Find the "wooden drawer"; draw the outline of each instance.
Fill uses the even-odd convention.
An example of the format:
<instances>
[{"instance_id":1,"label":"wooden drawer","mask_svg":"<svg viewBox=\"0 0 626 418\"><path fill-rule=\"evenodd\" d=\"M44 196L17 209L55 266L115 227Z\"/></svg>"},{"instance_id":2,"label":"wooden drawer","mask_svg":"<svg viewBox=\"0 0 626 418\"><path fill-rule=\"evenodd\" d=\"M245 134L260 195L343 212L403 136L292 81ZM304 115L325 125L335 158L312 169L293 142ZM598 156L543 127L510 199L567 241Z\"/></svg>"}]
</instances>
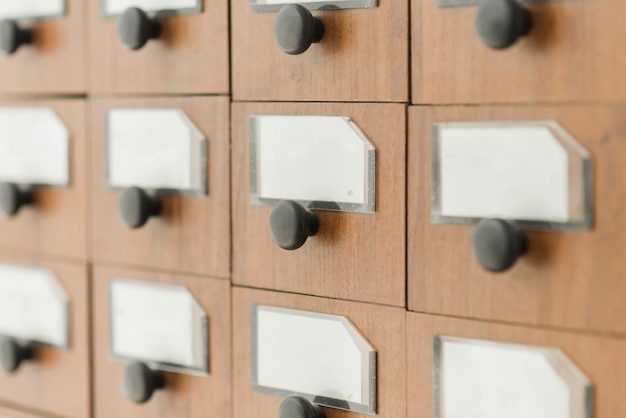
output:
<instances>
[{"instance_id":1,"label":"wooden drawer","mask_svg":"<svg viewBox=\"0 0 626 418\"><path fill-rule=\"evenodd\" d=\"M10 409L8 408L0 407L0 413L3 418L41 418L41 416L36 415L17 410Z\"/></svg>"},{"instance_id":2,"label":"wooden drawer","mask_svg":"<svg viewBox=\"0 0 626 418\"><path fill-rule=\"evenodd\" d=\"M377 366L376 386L377 390L377 416L384 418L405 416L405 356L404 319L405 313L404 309L328 299L235 287L233 291L234 417L262 416L267 417L276 416L283 397L253 391L252 385L251 334L252 330L251 315L253 305L263 305L275 308L284 308L323 314L335 315L344 317L353 324L359 334L369 342L376 352ZM347 412L333 408L324 408L327 417L365 417L370 415L354 412ZM323 368L329 366L318 358L310 358L311 362ZM334 343L335 341L324 342L324 335L315 335L321 345ZM289 340L289 335L284 335L285 340ZM324 351L320 346L318 353Z\"/></svg>"},{"instance_id":3,"label":"wooden drawer","mask_svg":"<svg viewBox=\"0 0 626 418\"><path fill-rule=\"evenodd\" d=\"M21 188L31 188L33 203L22 206L14 216L0 216L0 246L4 247L54 255L84 259L87 255L87 223L88 201L87 193L88 167L87 115L84 100L44 100L40 101L5 101L0 104L0 113L5 112L3 127L7 136L16 134L3 141L6 147L16 147L4 155L12 155L22 166L17 174L5 166L2 171L8 176L0 181L17 185ZM46 142L46 149L51 151L49 156L32 153L32 161L26 147L38 146L35 142L38 138ZM45 159L57 168L50 178L49 169L43 174L41 168L36 166L37 159ZM40 186L30 184L31 175L38 179L49 178L55 180ZM23 150L17 144L18 138L26 143ZM44 137L41 129L49 129ZM64 170L64 175L55 173ZM26 166L30 168L27 173Z\"/></svg>"},{"instance_id":4,"label":"wooden drawer","mask_svg":"<svg viewBox=\"0 0 626 418\"><path fill-rule=\"evenodd\" d=\"M619 69L624 67L624 57L611 51L618 47L615 41L626 36L626 29L615 20L626 11L626 5L618 0L568 2L564 1L534 2L524 5L532 14L533 25L530 32L506 50L495 50L485 45L477 34L476 21L478 8L475 1L460 1L475 4L461 7L438 7L435 0L418 2L412 9L412 55L413 103L508 103L604 100L623 100L626 94L626 84ZM440 0L450 4L450 0Z\"/></svg>"},{"instance_id":5,"label":"wooden drawer","mask_svg":"<svg viewBox=\"0 0 626 418\"><path fill-rule=\"evenodd\" d=\"M98 261L108 261L146 267L223 277L230 276L229 186L229 106L227 97L126 99L96 100L92 102L93 169L93 226L94 258ZM112 109L170 109L181 110L205 139L207 145L199 152L199 156L206 160L206 169L199 168L207 183L206 191L197 195L159 194L161 213L140 229L130 229L122 223L118 210L121 191L107 187L106 121L108 112Z\"/></svg>"},{"instance_id":6,"label":"wooden drawer","mask_svg":"<svg viewBox=\"0 0 626 418\"><path fill-rule=\"evenodd\" d=\"M233 107L232 135L233 267L233 282L240 285L399 306L405 306L405 189L404 184L405 150L405 106L396 104L285 104L235 103ZM251 204L251 171L250 167L251 119L252 115L278 115L288 121L292 115L310 115L348 118L359 129L372 145L376 152L375 185L375 213L357 213L349 211L313 210L319 220L318 234L309 238L302 247L293 251L287 251L274 244L269 222L276 204L259 205ZM314 157L301 149L289 164L292 169L298 170ZM329 143L344 141L343 136L333 138L324 124L319 138L329 139ZM295 132L299 129L313 133L318 127L297 125L286 130L282 128L278 132ZM320 198L327 198L331 188L328 183L319 184ZM307 168L302 179L304 184L317 174ZM271 155L279 156L288 155L285 147ZM279 177L277 181L297 179L287 177L300 171ZM343 179L333 177L330 182L343 183ZM341 122L336 132L346 126ZM290 149L291 138L285 137ZM328 177L329 169L320 175ZM282 199L289 199L293 196L283 195Z\"/></svg>"},{"instance_id":7,"label":"wooden drawer","mask_svg":"<svg viewBox=\"0 0 626 418\"><path fill-rule=\"evenodd\" d=\"M89 19L90 41L89 45L90 91L96 93L135 93L158 94L176 93L185 94L227 94L229 90L229 60L228 5L226 0L211 1L207 0L198 0L203 11L189 13L185 10L179 14L175 12L146 10L147 15L154 20L155 12L161 28L160 37L149 42L139 50L131 50L123 45L118 34L118 23L121 13L115 8L111 9L112 14L103 15L107 9L103 0L89 0ZM150 5L147 1L135 2L115 2L121 4L128 3L128 7L133 6ZM169 3L159 2L163 6Z\"/></svg>"},{"instance_id":8,"label":"wooden drawer","mask_svg":"<svg viewBox=\"0 0 626 418\"><path fill-rule=\"evenodd\" d=\"M408 225L408 309L415 311L449 315L621 333L626 331L622 297L626 289L621 273L623 262L617 255L626 240L622 225L626 224L619 190L626 181L622 158L624 142L623 117L624 107L618 106L504 107L412 107L409 112ZM431 200L433 196L431 163L433 123L469 122L510 123L532 121L552 121L557 123L589 153L591 177L587 179L590 193L588 203L592 212L591 227L571 231L538 229L525 231L528 241L528 250L510 270L496 274L483 269L472 254L472 236L475 226L431 222ZM533 206L541 205L542 201L536 201Z\"/></svg>"},{"instance_id":9,"label":"wooden drawer","mask_svg":"<svg viewBox=\"0 0 626 418\"><path fill-rule=\"evenodd\" d=\"M624 415L626 411L622 396L626 387L626 364L618 360L626 349L626 340L559 331L474 321L463 319L441 317L407 312L407 399L410 406L407 410L407 418L423 418L435 416L433 384L435 353L433 336L441 336L510 344L558 349L584 374L591 384L592 392L590 401L585 403L589 410L589 414L581 415L579 404L568 416L591 416L599 418L606 418ZM521 387L518 393L522 396L532 394L539 398L544 394L537 390L524 393ZM546 381L535 381L536 385L545 387ZM507 370L513 376L513 367ZM519 350L520 346L510 346ZM529 376L533 373L528 367ZM514 405L515 399L509 398ZM499 394L504 397L504 391Z\"/></svg>"},{"instance_id":10,"label":"wooden drawer","mask_svg":"<svg viewBox=\"0 0 626 418\"><path fill-rule=\"evenodd\" d=\"M323 22L325 29L324 37L301 55L292 56L282 52L275 39L274 28L277 12L252 12L249 0L232 0L232 29L233 95L236 100L344 101L367 101L406 102L409 96L408 69L408 0L380 1L378 7L369 9L314 11L311 13Z\"/></svg>"},{"instance_id":11,"label":"wooden drawer","mask_svg":"<svg viewBox=\"0 0 626 418\"><path fill-rule=\"evenodd\" d=\"M123 416L146 417L163 417L186 416L195 418L209 416L222 417L226 418L231 417L231 309L230 286L228 281L215 279L174 275L96 266L94 270L93 297L94 357L94 417L119 417ZM165 376L165 387L155 392L151 399L143 404L134 403L126 396L123 387L123 377L126 365L124 360L115 360L112 351L113 346L111 328L110 296L112 292L110 285L112 279L127 280L148 285L171 285L184 286L207 317L206 327L208 334L208 374L194 375L176 372L163 372Z\"/></svg>"}]
</instances>

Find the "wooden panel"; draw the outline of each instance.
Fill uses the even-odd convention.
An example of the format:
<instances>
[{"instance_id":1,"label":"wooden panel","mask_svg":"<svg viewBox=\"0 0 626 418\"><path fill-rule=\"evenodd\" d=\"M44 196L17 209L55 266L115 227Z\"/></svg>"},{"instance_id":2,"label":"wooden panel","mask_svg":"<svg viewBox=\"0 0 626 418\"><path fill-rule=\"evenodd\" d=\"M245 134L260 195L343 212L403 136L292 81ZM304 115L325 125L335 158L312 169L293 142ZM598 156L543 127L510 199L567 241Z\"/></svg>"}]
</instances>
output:
<instances>
[{"instance_id":1,"label":"wooden panel","mask_svg":"<svg viewBox=\"0 0 626 418\"><path fill-rule=\"evenodd\" d=\"M407 313L407 401L408 406L406 417L411 418L433 418L433 394L432 390L433 366L433 335L440 335L559 348L573 361L590 380L594 388L594 418L610 418L626 415L626 405L623 401L623 394L626 390L626 362L616 360L623 357L626 347L626 340L607 338L532 328L528 328L411 313Z\"/></svg>"},{"instance_id":2,"label":"wooden panel","mask_svg":"<svg viewBox=\"0 0 626 418\"><path fill-rule=\"evenodd\" d=\"M162 32L159 39L150 41L145 47L136 51L127 50L119 40L117 32L117 18L103 18L101 12L101 0L89 0L89 24L90 36L89 49L90 71L90 91L96 93L207 93L226 94L229 90L228 0L203 0L204 12L200 14L175 16L161 18Z\"/></svg>"},{"instance_id":3,"label":"wooden panel","mask_svg":"<svg viewBox=\"0 0 626 418\"><path fill-rule=\"evenodd\" d=\"M620 0L595 0L552 2L527 6L533 13L534 27L529 35L507 50L492 50L483 44L476 33L475 25L477 6L438 8L433 0L416 2L412 10L412 83L414 103L489 103L599 100L623 100L626 96L626 82L620 70L626 66L626 56L615 52L620 48L620 39L626 38L626 26L620 24L620 17L626 13L626 3Z\"/></svg>"},{"instance_id":4,"label":"wooden panel","mask_svg":"<svg viewBox=\"0 0 626 418\"><path fill-rule=\"evenodd\" d=\"M623 296L626 292L623 261L617 254L626 246L626 213L623 209L623 187L626 183L625 158L626 153L625 106L587 106L543 107L414 107L410 109L408 187L408 301L410 310L467 317L485 318L526 323L626 333ZM509 271L498 274L488 273L474 260L471 249L472 226L435 225L430 222L430 127L433 122L458 121L520 121L525 120L555 120L588 150L593 162L593 189L594 225L592 230L580 232L538 231L528 232L529 252Z\"/></svg>"},{"instance_id":5,"label":"wooden panel","mask_svg":"<svg viewBox=\"0 0 626 418\"><path fill-rule=\"evenodd\" d=\"M405 306L405 109L404 105L364 104L270 104L238 103L233 105L232 137L233 141L232 161L233 241L233 280L236 284L353 300ZM273 242L269 227L269 220L273 208L268 206L255 206L250 203L249 146L249 117L253 114L315 115L349 116L375 146L377 154L377 197L375 214L359 214L343 212L316 211L321 226L317 234L309 239L301 249L286 252Z\"/></svg>"},{"instance_id":6,"label":"wooden panel","mask_svg":"<svg viewBox=\"0 0 626 418\"><path fill-rule=\"evenodd\" d=\"M26 101L0 102L0 106L42 106L52 108L70 132L70 186L66 188L51 188L42 187L34 189L35 205L23 207L17 215L9 218L0 217L0 247L40 252L52 255L80 258L84 259L88 255L87 242L88 185L89 179L88 162L87 119L85 100L47 100L45 101Z\"/></svg>"},{"instance_id":7,"label":"wooden panel","mask_svg":"<svg viewBox=\"0 0 626 418\"><path fill-rule=\"evenodd\" d=\"M70 348L66 351L40 346L35 349L36 360L24 362L14 374L0 373L0 402L36 410L47 413L69 417L88 417L90 413L90 362L89 339L89 283L87 266L83 264L69 264L46 260L40 257L30 257L4 252L0 257L1 262L28 265L35 265L50 269L54 272L70 298Z\"/></svg>"},{"instance_id":8,"label":"wooden panel","mask_svg":"<svg viewBox=\"0 0 626 418\"><path fill-rule=\"evenodd\" d=\"M344 316L348 318L377 351L378 370L377 371L378 407L377 418L394 418L403 417L405 412L405 313L403 309L358 303L240 288L233 288L234 401L234 416L238 418L257 417L276 417L282 398L253 392L251 381L251 332L250 317L252 304L261 304ZM347 418L366 417L370 415L353 413L325 407L327 418Z\"/></svg>"},{"instance_id":9,"label":"wooden panel","mask_svg":"<svg viewBox=\"0 0 626 418\"><path fill-rule=\"evenodd\" d=\"M229 112L228 97L202 98L117 99L92 101L93 175L93 239L95 260L103 260L149 267L223 277L229 277L230 271L229 149ZM119 192L107 189L105 177L105 111L114 107L131 108L181 108L205 136L207 140L208 195L200 197L161 196L162 213L159 217L150 219L142 229L132 230L124 226L118 214Z\"/></svg>"},{"instance_id":10,"label":"wooden panel","mask_svg":"<svg viewBox=\"0 0 626 418\"><path fill-rule=\"evenodd\" d=\"M274 38L274 24L277 13L253 13L250 9L249 0L232 0L232 28L233 95L236 100L346 101L407 101L409 93L408 71L408 0L380 0L378 8L371 9L313 12L325 24L325 35L321 42L313 45L303 55L291 56L281 51Z\"/></svg>"},{"instance_id":11,"label":"wooden panel","mask_svg":"<svg viewBox=\"0 0 626 418\"><path fill-rule=\"evenodd\" d=\"M161 274L96 266L94 270L93 297L94 361L94 417L134 417L139 418L184 417L195 418L214 417L227 418L231 417L231 327L230 316L231 308L230 287L228 281L212 279ZM165 373L166 387L156 392L146 404L139 405L132 402L123 394L122 383L125 363L112 360L110 356L109 312L108 307L108 280L114 277L184 285L190 291L209 319L209 376L194 376L175 373Z\"/></svg>"},{"instance_id":12,"label":"wooden panel","mask_svg":"<svg viewBox=\"0 0 626 418\"><path fill-rule=\"evenodd\" d=\"M0 408L0 416L3 418L43 418L40 416L29 413L23 412L18 410L1 407Z\"/></svg>"}]
</instances>

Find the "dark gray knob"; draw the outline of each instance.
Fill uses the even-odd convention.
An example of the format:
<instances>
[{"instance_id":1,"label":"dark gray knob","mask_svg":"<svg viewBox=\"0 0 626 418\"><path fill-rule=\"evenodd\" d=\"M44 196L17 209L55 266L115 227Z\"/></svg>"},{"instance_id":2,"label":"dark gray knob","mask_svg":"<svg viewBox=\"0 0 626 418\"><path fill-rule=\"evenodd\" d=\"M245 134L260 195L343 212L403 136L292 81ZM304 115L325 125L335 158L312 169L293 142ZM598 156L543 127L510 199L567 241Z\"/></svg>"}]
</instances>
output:
<instances>
[{"instance_id":1,"label":"dark gray knob","mask_svg":"<svg viewBox=\"0 0 626 418\"><path fill-rule=\"evenodd\" d=\"M139 362L133 362L128 365L125 370L123 380L123 385L124 391L127 397L134 402L139 404L147 402L152 396L155 390L162 389L165 385L165 377L163 373L159 371L153 370L143 363Z\"/></svg>"},{"instance_id":2,"label":"dark gray knob","mask_svg":"<svg viewBox=\"0 0 626 418\"><path fill-rule=\"evenodd\" d=\"M150 19L143 10L136 7L131 7L124 11L119 18L118 25L118 34L122 44L131 50L137 50L143 47L149 40L158 38L161 33L161 24L155 19Z\"/></svg>"},{"instance_id":3,"label":"dark gray knob","mask_svg":"<svg viewBox=\"0 0 626 418\"><path fill-rule=\"evenodd\" d=\"M3 338L0 342L0 366L5 372L10 373L17 371L23 361L28 360L33 358L33 351L30 345L22 346L18 342L11 338Z\"/></svg>"},{"instance_id":4,"label":"dark gray knob","mask_svg":"<svg viewBox=\"0 0 626 418\"><path fill-rule=\"evenodd\" d=\"M293 396L284 399L279 408L278 414L278 418L327 418L324 409L318 405L314 404L303 398L298 396Z\"/></svg>"},{"instance_id":5,"label":"dark gray knob","mask_svg":"<svg viewBox=\"0 0 626 418\"><path fill-rule=\"evenodd\" d=\"M27 29L21 29L14 20L0 20L0 52L9 55L14 53L18 50L20 46L32 43L32 31Z\"/></svg>"},{"instance_id":6,"label":"dark gray knob","mask_svg":"<svg viewBox=\"0 0 626 418\"><path fill-rule=\"evenodd\" d=\"M23 206L32 204L34 200L32 190L22 190L16 185L12 183L0 183L0 211L6 216L10 217L16 215Z\"/></svg>"},{"instance_id":7,"label":"dark gray knob","mask_svg":"<svg viewBox=\"0 0 626 418\"><path fill-rule=\"evenodd\" d=\"M159 200L150 196L142 189L135 187L131 187L124 190L120 196L119 205L119 213L124 224L130 228L135 229L139 228L146 224L150 217L157 216L161 213L161 204Z\"/></svg>"},{"instance_id":8,"label":"dark gray knob","mask_svg":"<svg viewBox=\"0 0 626 418\"><path fill-rule=\"evenodd\" d=\"M306 241L308 237L316 234L319 227L319 221L316 214L306 209L298 203L290 200L286 200L278 203L272 212L270 219L270 227L273 238L277 245L286 250L294 250L300 248Z\"/></svg>"},{"instance_id":9,"label":"dark gray knob","mask_svg":"<svg viewBox=\"0 0 626 418\"><path fill-rule=\"evenodd\" d=\"M472 242L472 246L475 257L480 264L486 269L493 272L501 272L510 268L520 256L526 253L528 245L526 235L510 222L499 219L484 219L477 226L474 232Z\"/></svg>"},{"instance_id":10,"label":"dark gray knob","mask_svg":"<svg viewBox=\"0 0 626 418\"><path fill-rule=\"evenodd\" d=\"M495 49L501 49L509 47L513 44L521 37L529 33L532 27L532 15L529 10L525 9L518 0L483 0L479 7L476 19L476 26L479 36L486 45Z\"/></svg>"},{"instance_id":11,"label":"dark gray knob","mask_svg":"<svg viewBox=\"0 0 626 418\"><path fill-rule=\"evenodd\" d=\"M303 53L308 50L312 43L320 42L323 37L325 31L323 22L319 19L313 16L307 8L298 4L289 4L282 7L277 16L275 24L275 37L280 48L286 53L292 55L298 55Z\"/></svg>"}]
</instances>

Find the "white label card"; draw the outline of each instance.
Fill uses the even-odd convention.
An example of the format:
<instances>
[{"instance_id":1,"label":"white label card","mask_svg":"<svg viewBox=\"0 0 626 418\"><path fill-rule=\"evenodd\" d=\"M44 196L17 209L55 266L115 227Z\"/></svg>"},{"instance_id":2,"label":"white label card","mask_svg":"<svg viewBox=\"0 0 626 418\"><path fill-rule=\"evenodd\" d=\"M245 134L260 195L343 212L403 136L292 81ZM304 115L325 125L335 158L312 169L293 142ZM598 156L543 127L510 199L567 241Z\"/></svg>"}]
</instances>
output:
<instances>
[{"instance_id":1,"label":"white label card","mask_svg":"<svg viewBox=\"0 0 626 418\"><path fill-rule=\"evenodd\" d=\"M65 14L65 0L2 0L0 3L0 19L34 19L61 16Z\"/></svg>"},{"instance_id":2,"label":"white label card","mask_svg":"<svg viewBox=\"0 0 626 418\"><path fill-rule=\"evenodd\" d=\"M122 13L127 9L131 7L137 7L147 12L158 12L165 11L169 12L173 11L185 13L202 12L202 0L99 0L103 2L103 10L105 15L118 15Z\"/></svg>"},{"instance_id":3,"label":"white label card","mask_svg":"<svg viewBox=\"0 0 626 418\"><path fill-rule=\"evenodd\" d=\"M375 8L378 4L378 0L250 0L251 9L256 12L267 12L280 10L281 7L287 4L300 4L304 5L311 10L331 10L344 9L367 8Z\"/></svg>"}]
</instances>

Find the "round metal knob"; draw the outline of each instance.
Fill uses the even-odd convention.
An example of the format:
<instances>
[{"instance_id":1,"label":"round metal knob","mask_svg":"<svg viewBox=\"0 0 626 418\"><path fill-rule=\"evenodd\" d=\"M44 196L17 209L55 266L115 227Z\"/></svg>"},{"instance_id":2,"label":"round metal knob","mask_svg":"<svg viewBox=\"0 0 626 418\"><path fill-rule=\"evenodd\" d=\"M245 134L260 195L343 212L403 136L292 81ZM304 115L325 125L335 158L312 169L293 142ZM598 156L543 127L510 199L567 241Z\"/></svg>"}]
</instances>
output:
<instances>
[{"instance_id":1,"label":"round metal knob","mask_svg":"<svg viewBox=\"0 0 626 418\"><path fill-rule=\"evenodd\" d=\"M473 253L478 262L486 269L493 272L501 272L506 270L513 266L517 259L527 251L527 239L524 233L513 224L507 221L499 219L485 219L478 224L474 232L472 242Z\"/></svg>"},{"instance_id":2,"label":"round metal knob","mask_svg":"<svg viewBox=\"0 0 626 418\"><path fill-rule=\"evenodd\" d=\"M512 45L521 37L529 33L532 27L532 14L520 4L518 0L483 0L478 10L476 18L476 27L479 35L483 42L488 46L495 49L501 49L506 48Z\"/></svg>"},{"instance_id":3,"label":"round metal knob","mask_svg":"<svg viewBox=\"0 0 626 418\"><path fill-rule=\"evenodd\" d=\"M278 418L327 418L324 409L318 405L314 404L303 398L298 396L293 396L284 399L279 408L278 414Z\"/></svg>"},{"instance_id":4,"label":"round metal knob","mask_svg":"<svg viewBox=\"0 0 626 418\"><path fill-rule=\"evenodd\" d=\"M30 345L23 346L18 343L12 338L3 338L0 342L0 366L5 372L10 373L17 371L23 361L28 360L33 358L33 351Z\"/></svg>"},{"instance_id":5,"label":"round metal knob","mask_svg":"<svg viewBox=\"0 0 626 418\"><path fill-rule=\"evenodd\" d=\"M159 200L150 196L142 189L135 187L131 187L124 190L120 196L119 205L119 213L124 224L130 228L135 229L139 228L146 224L149 218L160 214L161 210L161 204Z\"/></svg>"},{"instance_id":6,"label":"round metal knob","mask_svg":"<svg viewBox=\"0 0 626 418\"><path fill-rule=\"evenodd\" d=\"M32 205L34 198L31 190L26 191L22 190L16 185L12 183L0 183L0 210L4 215L9 217L17 214L23 205Z\"/></svg>"},{"instance_id":7,"label":"round metal knob","mask_svg":"<svg viewBox=\"0 0 626 418\"><path fill-rule=\"evenodd\" d=\"M20 46L32 43L32 31L27 29L21 29L14 20L0 20L0 52L9 55L14 53L18 50Z\"/></svg>"},{"instance_id":8,"label":"round metal knob","mask_svg":"<svg viewBox=\"0 0 626 418\"><path fill-rule=\"evenodd\" d=\"M155 19L150 19L146 13L142 9L135 7L131 7L124 11L119 18L118 25L118 34L122 44L131 50L137 50L143 47L149 40L158 38L161 33L161 24Z\"/></svg>"},{"instance_id":9,"label":"round metal knob","mask_svg":"<svg viewBox=\"0 0 626 418\"><path fill-rule=\"evenodd\" d=\"M306 209L298 203L290 200L286 200L278 203L272 212L270 219L270 227L273 239L278 246L286 250L294 250L300 248L306 241L308 237L316 234L319 227L319 221L316 214Z\"/></svg>"},{"instance_id":10,"label":"round metal knob","mask_svg":"<svg viewBox=\"0 0 626 418\"><path fill-rule=\"evenodd\" d=\"M323 22L319 19L313 16L307 8L298 4L289 4L282 7L277 16L275 24L275 34L276 40L281 50L290 55L298 55L303 53L308 50L312 43L320 42L323 37L325 31Z\"/></svg>"},{"instance_id":11,"label":"round metal knob","mask_svg":"<svg viewBox=\"0 0 626 418\"><path fill-rule=\"evenodd\" d=\"M126 396L132 401L136 403L145 403L151 398L155 390L162 389L165 385L165 377L163 373L159 371L153 370L143 363L139 362L133 362L128 365L125 370L123 380L123 386Z\"/></svg>"}]
</instances>

